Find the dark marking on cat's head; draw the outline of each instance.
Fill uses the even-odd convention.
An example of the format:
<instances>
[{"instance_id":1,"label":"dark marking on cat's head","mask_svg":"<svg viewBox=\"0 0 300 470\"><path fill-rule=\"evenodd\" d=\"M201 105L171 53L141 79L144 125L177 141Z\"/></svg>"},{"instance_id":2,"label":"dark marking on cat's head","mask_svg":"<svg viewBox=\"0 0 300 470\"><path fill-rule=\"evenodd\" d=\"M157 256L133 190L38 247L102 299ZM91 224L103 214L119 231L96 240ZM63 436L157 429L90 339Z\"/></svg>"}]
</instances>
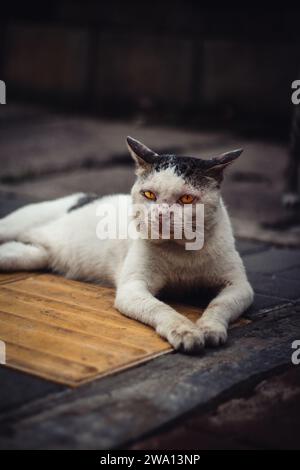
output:
<instances>
[{"instance_id":1,"label":"dark marking on cat's head","mask_svg":"<svg viewBox=\"0 0 300 470\"><path fill-rule=\"evenodd\" d=\"M243 150L239 149L227 152L217 156L207 159L185 156L179 156L171 154L158 154L141 143L131 137L127 137L127 144L130 152L137 165L138 171L140 175L144 172L148 172L153 171L158 172L172 168L174 172L185 180L195 185L199 184L199 180L203 180L204 176L213 178L219 183L223 180L223 169L230 164L240 156Z\"/></svg>"},{"instance_id":2,"label":"dark marking on cat's head","mask_svg":"<svg viewBox=\"0 0 300 470\"><path fill-rule=\"evenodd\" d=\"M94 193L88 193L79 197L76 203L70 207L67 211L68 212L70 212L80 208L90 203L95 201L95 200L99 199L100 196Z\"/></svg>"}]
</instances>

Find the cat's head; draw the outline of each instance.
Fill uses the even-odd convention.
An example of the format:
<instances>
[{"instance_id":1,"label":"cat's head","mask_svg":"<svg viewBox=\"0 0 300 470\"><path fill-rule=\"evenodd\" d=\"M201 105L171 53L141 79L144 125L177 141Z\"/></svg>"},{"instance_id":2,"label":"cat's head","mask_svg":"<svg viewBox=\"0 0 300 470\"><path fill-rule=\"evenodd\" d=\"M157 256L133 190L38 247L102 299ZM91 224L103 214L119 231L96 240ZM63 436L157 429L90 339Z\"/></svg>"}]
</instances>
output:
<instances>
[{"instance_id":1,"label":"cat's head","mask_svg":"<svg viewBox=\"0 0 300 470\"><path fill-rule=\"evenodd\" d=\"M209 159L205 159L167 154L159 154L150 149L140 142L127 136L127 144L131 155L135 162L137 179L132 188L132 199L134 204L143 204L149 211L154 204L175 205L179 209L191 204L194 209L199 204L204 204L205 223L212 220L220 204L220 190L224 169L241 155L242 149L230 151L219 156L215 156Z\"/></svg>"}]
</instances>

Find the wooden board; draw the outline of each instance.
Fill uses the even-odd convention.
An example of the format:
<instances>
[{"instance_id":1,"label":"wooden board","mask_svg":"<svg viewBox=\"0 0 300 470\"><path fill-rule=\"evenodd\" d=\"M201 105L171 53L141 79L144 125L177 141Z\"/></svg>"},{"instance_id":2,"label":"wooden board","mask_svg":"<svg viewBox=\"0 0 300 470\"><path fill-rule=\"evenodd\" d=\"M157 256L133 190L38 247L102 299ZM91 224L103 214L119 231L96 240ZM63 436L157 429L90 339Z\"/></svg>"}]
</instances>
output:
<instances>
[{"instance_id":1,"label":"wooden board","mask_svg":"<svg viewBox=\"0 0 300 470\"><path fill-rule=\"evenodd\" d=\"M23 279L27 277L32 276L32 273L24 272L20 272L16 273L0 273L0 285L16 281L17 280Z\"/></svg>"},{"instance_id":2,"label":"wooden board","mask_svg":"<svg viewBox=\"0 0 300 470\"><path fill-rule=\"evenodd\" d=\"M6 343L6 365L51 380L72 386L77 386L95 378L116 372L171 351L170 345L158 336L153 329L122 315L113 307L114 297L114 289L68 280L58 276L43 274L18 273L0 276L0 339ZM195 321L201 314L201 310L176 304L176 309Z\"/></svg>"},{"instance_id":3,"label":"wooden board","mask_svg":"<svg viewBox=\"0 0 300 470\"><path fill-rule=\"evenodd\" d=\"M109 288L67 280L61 277L47 274L22 274L0 276L0 339L6 343L6 365L24 371L58 382L72 386L76 386L92 379L115 372L150 359L167 352L171 351L169 344L158 336L151 328L125 317L113 308L114 290ZM195 315L200 313L190 309L189 313Z\"/></svg>"}]
</instances>

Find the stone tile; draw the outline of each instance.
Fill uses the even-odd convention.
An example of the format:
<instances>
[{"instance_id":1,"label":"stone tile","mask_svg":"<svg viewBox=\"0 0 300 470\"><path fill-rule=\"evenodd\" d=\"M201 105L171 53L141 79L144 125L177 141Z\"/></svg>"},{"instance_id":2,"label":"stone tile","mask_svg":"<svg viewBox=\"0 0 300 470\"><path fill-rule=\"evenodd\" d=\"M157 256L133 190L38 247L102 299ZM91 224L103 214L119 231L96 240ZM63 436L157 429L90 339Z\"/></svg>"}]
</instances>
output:
<instances>
[{"instance_id":1,"label":"stone tile","mask_svg":"<svg viewBox=\"0 0 300 470\"><path fill-rule=\"evenodd\" d=\"M249 271L261 273L272 274L287 270L288 269L293 267L300 266L300 250L285 249L273 248L273 247L268 250L260 253L251 254L244 257L244 262L247 270Z\"/></svg>"},{"instance_id":2,"label":"stone tile","mask_svg":"<svg viewBox=\"0 0 300 470\"><path fill-rule=\"evenodd\" d=\"M255 272L257 273L250 272L248 277L251 284L256 294L262 294L265 296L275 297L283 299L291 300L295 300L300 298L300 278L297 280L285 279L280 277L276 274L272 275L265 275Z\"/></svg>"},{"instance_id":3,"label":"stone tile","mask_svg":"<svg viewBox=\"0 0 300 470\"><path fill-rule=\"evenodd\" d=\"M3 366L0 366L0 381L1 385L0 390L0 414L4 414L32 401L40 398L44 398L49 394L64 390L66 387L45 380L39 379L30 375L12 370Z\"/></svg>"},{"instance_id":4,"label":"stone tile","mask_svg":"<svg viewBox=\"0 0 300 470\"><path fill-rule=\"evenodd\" d=\"M88 164L93 160L100 162L106 161L109 157L104 141L101 137L100 127L72 118L67 118L57 115L51 117L44 115L40 117L36 117L23 121L17 122L13 119L4 125L0 130L1 142L1 161L5 161L5 166L1 166L0 171L1 182L9 183L21 180L29 180L56 172L72 170ZM118 145L115 141L113 148L118 150ZM122 149L120 140L120 151Z\"/></svg>"},{"instance_id":5,"label":"stone tile","mask_svg":"<svg viewBox=\"0 0 300 470\"><path fill-rule=\"evenodd\" d=\"M285 299L256 293L254 297L254 299L253 303L250 307L245 313L244 316L248 318L252 318L256 316L259 312L265 309L270 309L278 306L287 304L289 302Z\"/></svg>"},{"instance_id":6,"label":"stone tile","mask_svg":"<svg viewBox=\"0 0 300 470\"><path fill-rule=\"evenodd\" d=\"M202 132L188 131L160 126L149 126L133 121L110 121L102 119L92 119L69 116L42 111L40 108L27 110L22 107L17 111L15 106L7 104L1 114L0 141L0 160L6 164L0 166L0 182L8 183L35 179L45 175L50 176L55 173L70 171L82 168L92 167L96 169L100 166L109 165L113 166L117 163L127 164L131 162L125 140L127 135L131 135L143 141L148 145L158 151L171 151L183 153L211 155L218 151L222 152L228 141L232 142L233 138L228 133L216 132Z\"/></svg>"},{"instance_id":7,"label":"stone tile","mask_svg":"<svg viewBox=\"0 0 300 470\"><path fill-rule=\"evenodd\" d=\"M205 412L197 411L179 422L173 424L166 430L161 431L146 439L140 439L130 448L135 450L140 449L151 449L155 450L170 449L197 449L201 441L201 449L296 449L300 448L300 441L298 429L298 422L300 410L300 368L291 368L285 373L271 377L259 383L254 387L249 385L246 390L239 390L237 395L225 400L212 411Z\"/></svg>"},{"instance_id":8,"label":"stone tile","mask_svg":"<svg viewBox=\"0 0 300 470\"><path fill-rule=\"evenodd\" d=\"M20 197L35 197L36 199L43 200L64 196L78 191L89 192L95 192L101 196L116 193L129 193L135 178L133 165L131 166L116 166L112 168L104 168L100 170L89 169L78 170L66 173L63 172L51 177L40 178L30 182L26 182L19 184L13 186L14 193ZM0 188L8 190L9 185L2 185Z\"/></svg>"},{"instance_id":9,"label":"stone tile","mask_svg":"<svg viewBox=\"0 0 300 470\"><path fill-rule=\"evenodd\" d=\"M267 222L271 222L278 219L286 214L281 204L281 194L283 190L284 184L283 174L288 161L288 151L286 146L282 144L273 142L265 142L258 139L253 140L241 139L236 141L237 146L244 148L244 152L238 160L226 173L223 186L223 192L226 203L232 215L245 220L249 219L254 222L262 224Z\"/></svg>"},{"instance_id":10,"label":"stone tile","mask_svg":"<svg viewBox=\"0 0 300 470\"><path fill-rule=\"evenodd\" d=\"M236 247L241 256L250 255L248 254L258 253L266 250L269 249L269 245L259 242L246 240L238 239L236 241Z\"/></svg>"},{"instance_id":11,"label":"stone tile","mask_svg":"<svg viewBox=\"0 0 300 470\"><path fill-rule=\"evenodd\" d=\"M299 281L300 279L300 266L293 268L287 270L281 271L277 274L277 277L281 279L286 279L290 280Z\"/></svg>"}]
</instances>

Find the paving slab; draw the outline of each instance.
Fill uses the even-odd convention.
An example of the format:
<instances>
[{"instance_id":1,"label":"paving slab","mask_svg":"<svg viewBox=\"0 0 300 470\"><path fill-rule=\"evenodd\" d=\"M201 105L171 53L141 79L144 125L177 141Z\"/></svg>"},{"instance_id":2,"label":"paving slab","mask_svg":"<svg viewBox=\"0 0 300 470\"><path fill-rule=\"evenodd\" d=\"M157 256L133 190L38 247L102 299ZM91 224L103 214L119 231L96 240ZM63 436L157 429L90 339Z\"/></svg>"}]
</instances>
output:
<instances>
[{"instance_id":1,"label":"paving slab","mask_svg":"<svg viewBox=\"0 0 300 470\"><path fill-rule=\"evenodd\" d=\"M81 169L66 173L62 172L46 178L40 178L20 184L14 185L14 194L21 198L24 196L28 198L33 197L41 201L65 196L77 192L94 192L100 196L118 193L129 193L135 178L133 166L117 166L112 168L94 169ZM3 191L10 191L10 185L1 185L0 188Z\"/></svg>"},{"instance_id":2,"label":"paving slab","mask_svg":"<svg viewBox=\"0 0 300 470\"><path fill-rule=\"evenodd\" d=\"M280 277L276 274L269 275L265 275L260 273L249 272L249 280L255 292L256 293L288 300L296 300L300 298L300 277L298 280L286 279Z\"/></svg>"},{"instance_id":3,"label":"paving slab","mask_svg":"<svg viewBox=\"0 0 300 470\"><path fill-rule=\"evenodd\" d=\"M246 269L250 272L272 274L287 270L291 268L298 267L300 266L300 250L295 250L283 249L272 247L270 249L265 251L261 253L256 253L245 256L244 260L246 267Z\"/></svg>"},{"instance_id":4,"label":"paving slab","mask_svg":"<svg viewBox=\"0 0 300 470\"><path fill-rule=\"evenodd\" d=\"M272 296L256 293L255 292L253 304L250 307L243 315L247 318L252 318L260 314L260 312L265 310L269 311L280 306L287 305L291 303L285 299L280 298L275 296Z\"/></svg>"},{"instance_id":5,"label":"paving slab","mask_svg":"<svg viewBox=\"0 0 300 470\"><path fill-rule=\"evenodd\" d=\"M292 268L282 271L281 271L277 274L278 278L286 279L291 280L299 281L300 277L300 266Z\"/></svg>"},{"instance_id":6,"label":"paving slab","mask_svg":"<svg viewBox=\"0 0 300 470\"><path fill-rule=\"evenodd\" d=\"M25 119L21 119L25 112L23 107L20 108L20 116L18 116L14 106L10 111L10 105L6 105L2 113L2 124L0 129L1 145L1 161L6 163L0 167L0 180L4 182L28 179L57 172L94 164L96 166L109 162L113 164L114 156L123 156L130 161L125 139L127 135L131 135L142 140L147 144L160 151L183 151L188 150L197 155L200 151L209 154L209 150L221 149L233 143L235 137L225 132L187 131L169 127L152 126L136 121L113 121L46 112L41 115L38 107L36 116L33 112ZM5 119L6 113L9 118Z\"/></svg>"},{"instance_id":7,"label":"paving slab","mask_svg":"<svg viewBox=\"0 0 300 470\"><path fill-rule=\"evenodd\" d=\"M134 450L143 449L151 450L174 449L186 450L192 449L212 449L300 449L300 437L298 433L300 408L300 368L292 366L287 372L279 373L260 382L246 391L237 389L234 396L226 399L220 404L209 411L196 412L148 438L140 440L129 447Z\"/></svg>"},{"instance_id":8,"label":"paving slab","mask_svg":"<svg viewBox=\"0 0 300 470\"><path fill-rule=\"evenodd\" d=\"M243 256L255 253L259 253L269 249L271 247L267 244L256 241L252 241L240 239L236 239L236 247L239 253Z\"/></svg>"},{"instance_id":9,"label":"paving slab","mask_svg":"<svg viewBox=\"0 0 300 470\"><path fill-rule=\"evenodd\" d=\"M1 385L0 390L0 414L15 410L20 407L30 402L41 398L45 398L48 394L61 391L66 387L49 381L43 380L33 376L0 366L0 381Z\"/></svg>"}]
</instances>

